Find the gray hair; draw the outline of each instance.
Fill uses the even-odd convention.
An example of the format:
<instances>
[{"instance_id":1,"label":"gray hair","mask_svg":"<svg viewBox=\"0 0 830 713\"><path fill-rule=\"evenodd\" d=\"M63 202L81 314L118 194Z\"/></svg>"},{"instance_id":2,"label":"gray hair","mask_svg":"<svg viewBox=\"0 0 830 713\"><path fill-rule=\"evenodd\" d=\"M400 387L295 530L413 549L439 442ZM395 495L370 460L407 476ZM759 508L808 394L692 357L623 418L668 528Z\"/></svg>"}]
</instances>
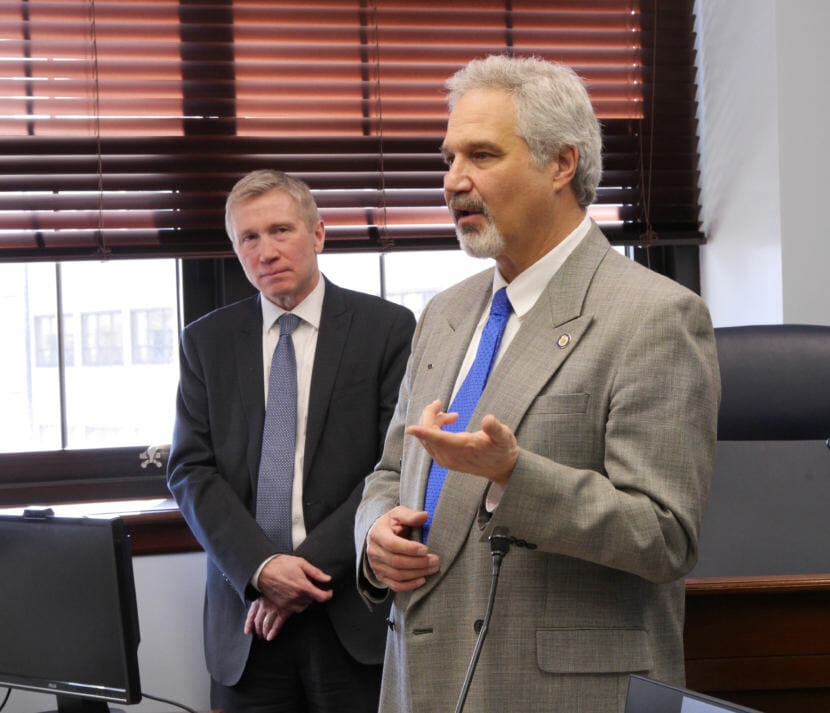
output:
<instances>
[{"instance_id":1,"label":"gray hair","mask_svg":"<svg viewBox=\"0 0 830 713\"><path fill-rule=\"evenodd\" d=\"M307 184L301 180L288 175L280 171L265 169L259 169L251 172L239 179L232 189L226 200L225 217L225 228L229 237L234 240L231 224L231 210L238 203L255 198L272 191L283 191L292 197L296 203L308 229L312 231L320 220L320 215L315 201Z\"/></svg>"},{"instance_id":2,"label":"gray hair","mask_svg":"<svg viewBox=\"0 0 830 713\"><path fill-rule=\"evenodd\" d=\"M491 55L484 59L473 60L446 81L450 110L466 92L475 89L497 89L509 93L514 100L517 134L527 142L534 165L541 169L567 146L575 146L578 151L578 163L572 184L579 206L585 208L594 201L602 170L602 141L600 127L584 84L577 74L568 66L535 58L513 58L503 55Z\"/></svg>"}]
</instances>

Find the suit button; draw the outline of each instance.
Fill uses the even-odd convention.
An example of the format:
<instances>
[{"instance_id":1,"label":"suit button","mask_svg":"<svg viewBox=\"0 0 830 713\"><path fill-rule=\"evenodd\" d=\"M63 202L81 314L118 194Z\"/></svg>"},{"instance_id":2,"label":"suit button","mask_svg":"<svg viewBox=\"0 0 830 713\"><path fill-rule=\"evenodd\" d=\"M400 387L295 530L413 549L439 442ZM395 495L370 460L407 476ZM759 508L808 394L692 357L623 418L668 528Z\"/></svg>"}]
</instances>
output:
<instances>
[{"instance_id":1,"label":"suit button","mask_svg":"<svg viewBox=\"0 0 830 713\"><path fill-rule=\"evenodd\" d=\"M483 619L477 619L474 623L473 628L476 634L480 633L481 630L483 626Z\"/></svg>"}]
</instances>

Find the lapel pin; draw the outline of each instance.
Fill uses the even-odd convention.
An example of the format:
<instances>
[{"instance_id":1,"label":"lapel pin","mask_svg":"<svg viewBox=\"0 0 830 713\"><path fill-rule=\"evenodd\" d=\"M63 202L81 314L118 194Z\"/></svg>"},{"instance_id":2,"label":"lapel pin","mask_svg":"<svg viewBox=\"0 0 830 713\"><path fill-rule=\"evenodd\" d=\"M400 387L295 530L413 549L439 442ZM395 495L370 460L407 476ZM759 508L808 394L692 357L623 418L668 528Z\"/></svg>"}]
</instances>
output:
<instances>
[{"instance_id":1,"label":"lapel pin","mask_svg":"<svg viewBox=\"0 0 830 713\"><path fill-rule=\"evenodd\" d=\"M429 370L431 370L433 368L433 364L432 363L428 363L427 368Z\"/></svg>"},{"instance_id":2,"label":"lapel pin","mask_svg":"<svg viewBox=\"0 0 830 713\"><path fill-rule=\"evenodd\" d=\"M570 343L571 339L570 335L566 333L561 335L558 339L556 343L560 349L564 349Z\"/></svg>"}]
</instances>

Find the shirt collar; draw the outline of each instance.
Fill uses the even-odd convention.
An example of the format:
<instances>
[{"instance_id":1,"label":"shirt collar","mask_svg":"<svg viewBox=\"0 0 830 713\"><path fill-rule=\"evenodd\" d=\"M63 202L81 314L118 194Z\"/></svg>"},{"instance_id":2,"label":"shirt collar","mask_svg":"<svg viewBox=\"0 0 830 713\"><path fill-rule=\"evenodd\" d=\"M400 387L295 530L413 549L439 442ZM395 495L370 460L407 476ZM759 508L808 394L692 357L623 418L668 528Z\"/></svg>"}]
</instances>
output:
<instances>
[{"instance_id":1,"label":"shirt collar","mask_svg":"<svg viewBox=\"0 0 830 713\"><path fill-rule=\"evenodd\" d=\"M291 311L304 321L312 325L315 329L319 329L321 317L323 301L325 293L325 280L321 272L321 274L317 284L308 296ZM266 333L286 311L267 299L265 295L261 295L261 303L263 319L263 328Z\"/></svg>"},{"instance_id":2,"label":"shirt collar","mask_svg":"<svg viewBox=\"0 0 830 713\"><path fill-rule=\"evenodd\" d=\"M593 223L587 212L583 219L573 231L541 258L514 278L509 284L496 267L494 271L493 286L493 294L502 287L507 287L507 293L515 314L521 318L531 309L541 295L547 285L576 247L587 234Z\"/></svg>"}]
</instances>

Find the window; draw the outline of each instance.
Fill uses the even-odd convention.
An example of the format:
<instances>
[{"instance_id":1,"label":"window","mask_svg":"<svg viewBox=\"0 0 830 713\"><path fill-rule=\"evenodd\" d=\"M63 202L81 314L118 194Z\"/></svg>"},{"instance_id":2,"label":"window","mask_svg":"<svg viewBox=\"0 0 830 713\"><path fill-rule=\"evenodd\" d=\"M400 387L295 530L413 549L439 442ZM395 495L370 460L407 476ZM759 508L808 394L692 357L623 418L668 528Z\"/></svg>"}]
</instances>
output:
<instances>
[{"instance_id":1,"label":"window","mask_svg":"<svg viewBox=\"0 0 830 713\"><path fill-rule=\"evenodd\" d=\"M319 256L320 269L327 277L340 286L377 295L407 307L418 317L431 297L446 288L467 277L490 267L493 261L470 257L460 250L442 250L437 251L397 252L384 254L372 253L324 253Z\"/></svg>"},{"instance_id":2,"label":"window","mask_svg":"<svg viewBox=\"0 0 830 713\"><path fill-rule=\"evenodd\" d=\"M0 317L5 347L0 353L0 385L5 401L0 420L0 453L123 446L133 446L135 464L139 465L138 452L148 444L169 442L172 427L175 392L178 379L177 349L177 272L174 260L154 261L83 262L66 264L0 264L0 275L5 309ZM74 360L72 333L78 328L81 336L80 360ZM62 359L56 334L63 328ZM100 310L103 294L110 309ZM127 332L128 314L131 326Z\"/></svg>"},{"instance_id":3,"label":"window","mask_svg":"<svg viewBox=\"0 0 830 713\"><path fill-rule=\"evenodd\" d=\"M328 227L326 265L336 282L384 295L419 312L440 281L428 252L436 249L455 279L482 266L449 249L457 244L440 189L444 165L438 150L446 121L442 81L472 57L503 52L566 61L584 76L605 132L605 170L594 215L617 245L641 245L656 267L672 275L679 259L694 262L702 235L698 226L692 0L659 3L634 0L510 0L327 0L325 5L284 0L95 0L0 2L0 295L11 308L0 311L5 348L0 355L0 390L8 404L0 413L0 501L8 483L71 483L97 477L95 496L146 486L165 492L159 469L137 460L136 448L170 441L176 383L178 314L188 321L246 291L222 227L224 197L235 180L251 169L271 166L300 176L312 187ZM66 485L67 497L90 497L89 491Z\"/></svg>"},{"instance_id":4,"label":"window","mask_svg":"<svg viewBox=\"0 0 830 713\"><path fill-rule=\"evenodd\" d=\"M60 447L60 395L59 356L57 345L58 328L56 276L55 265L44 264L0 264L0 292L3 308L0 312L0 331L3 335L3 347L0 351L0 392L3 396L3 407L0 411L0 452L42 450Z\"/></svg>"}]
</instances>

